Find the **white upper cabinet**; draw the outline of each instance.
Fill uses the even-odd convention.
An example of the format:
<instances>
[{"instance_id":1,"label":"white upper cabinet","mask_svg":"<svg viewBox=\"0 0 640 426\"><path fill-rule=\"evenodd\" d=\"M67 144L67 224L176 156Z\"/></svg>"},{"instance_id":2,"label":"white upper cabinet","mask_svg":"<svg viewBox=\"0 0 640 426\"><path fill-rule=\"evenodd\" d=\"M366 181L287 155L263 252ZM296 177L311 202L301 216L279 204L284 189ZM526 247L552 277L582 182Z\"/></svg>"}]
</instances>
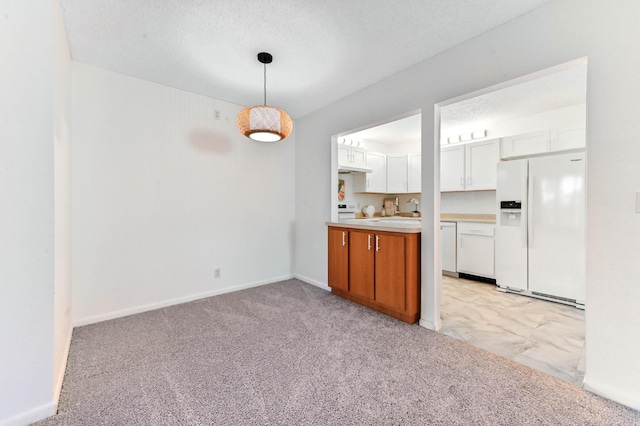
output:
<instances>
[{"instance_id":1,"label":"white upper cabinet","mask_svg":"<svg viewBox=\"0 0 640 426\"><path fill-rule=\"evenodd\" d=\"M441 192L462 191L496 190L497 177L496 173L499 160L499 140L489 140L470 144L447 147L441 149Z\"/></svg>"},{"instance_id":2,"label":"white upper cabinet","mask_svg":"<svg viewBox=\"0 0 640 426\"><path fill-rule=\"evenodd\" d=\"M341 166L353 168L367 168L367 154L365 149L361 148L351 147L340 144L338 144L338 161L339 167Z\"/></svg>"},{"instance_id":3,"label":"white upper cabinet","mask_svg":"<svg viewBox=\"0 0 640 426\"><path fill-rule=\"evenodd\" d=\"M421 193L421 153L414 153L412 154L408 154L408 185L407 192L412 193Z\"/></svg>"},{"instance_id":4,"label":"white upper cabinet","mask_svg":"<svg viewBox=\"0 0 640 426\"><path fill-rule=\"evenodd\" d=\"M407 154L386 154L387 170L387 193L408 193L408 158Z\"/></svg>"},{"instance_id":5,"label":"white upper cabinet","mask_svg":"<svg viewBox=\"0 0 640 426\"><path fill-rule=\"evenodd\" d=\"M367 151L361 148L351 148L351 152L352 164L355 167L367 167Z\"/></svg>"},{"instance_id":6,"label":"white upper cabinet","mask_svg":"<svg viewBox=\"0 0 640 426\"><path fill-rule=\"evenodd\" d=\"M387 192L386 183L387 183L386 166L386 155L378 153L367 153L367 164L372 170L372 172L366 174L367 178L367 187L366 192Z\"/></svg>"},{"instance_id":7,"label":"white upper cabinet","mask_svg":"<svg viewBox=\"0 0 640 426\"><path fill-rule=\"evenodd\" d=\"M501 158L505 159L517 157L524 157L553 152L558 152L585 148L585 127L573 127L571 128L560 128L519 135L502 138L501 149Z\"/></svg>"},{"instance_id":8,"label":"white upper cabinet","mask_svg":"<svg viewBox=\"0 0 640 426\"><path fill-rule=\"evenodd\" d=\"M354 192L387 193L387 181L386 158L385 154L380 153L366 152L366 165L373 171L366 173L355 173L353 179Z\"/></svg>"},{"instance_id":9,"label":"white upper cabinet","mask_svg":"<svg viewBox=\"0 0 640 426\"><path fill-rule=\"evenodd\" d=\"M561 151L575 149L585 148L586 144L586 136L584 127L577 128L555 129L551 131L551 150L556 151Z\"/></svg>"},{"instance_id":10,"label":"white upper cabinet","mask_svg":"<svg viewBox=\"0 0 640 426\"><path fill-rule=\"evenodd\" d=\"M464 181L465 163L464 159L465 149L464 145L456 146L441 148L441 182L440 184L442 192L453 191L460 191L464 190Z\"/></svg>"},{"instance_id":11,"label":"white upper cabinet","mask_svg":"<svg viewBox=\"0 0 640 426\"><path fill-rule=\"evenodd\" d=\"M526 156L546 152L549 150L550 131L541 131L502 138L501 158L506 158Z\"/></svg>"},{"instance_id":12,"label":"white upper cabinet","mask_svg":"<svg viewBox=\"0 0 640 426\"><path fill-rule=\"evenodd\" d=\"M490 140L477 143L466 145L465 154L465 190L495 190L497 185L497 164L499 161L499 140Z\"/></svg>"},{"instance_id":13,"label":"white upper cabinet","mask_svg":"<svg viewBox=\"0 0 640 426\"><path fill-rule=\"evenodd\" d=\"M350 164L350 158L351 148L347 146L339 144L338 144L337 148L338 152L338 164L341 165L345 165Z\"/></svg>"}]
</instances>

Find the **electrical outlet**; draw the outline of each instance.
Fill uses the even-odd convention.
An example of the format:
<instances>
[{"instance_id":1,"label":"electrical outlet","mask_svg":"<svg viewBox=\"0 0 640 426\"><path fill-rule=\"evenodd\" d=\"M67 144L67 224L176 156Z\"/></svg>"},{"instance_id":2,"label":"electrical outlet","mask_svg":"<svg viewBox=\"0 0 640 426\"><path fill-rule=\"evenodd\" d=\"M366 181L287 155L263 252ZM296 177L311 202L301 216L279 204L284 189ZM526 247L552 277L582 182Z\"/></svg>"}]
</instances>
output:
<instances>
[{"instance_id":1,"label":"electrical outlet","mask_svg":"<svg viewBox=\"0 0 640 426\"><path fill-rule=\"evenodd\" d=\"M215 268L214 271L214 278L217 279L221 277L221 269L219 268Z\"/></svg>"},{"instance_id":2,"label":"electrical outlet","mask_svg":"<svg viewBox=\"0 0 640 426\"><path fill-rule=\"evenodd\" d=\"M220 111L218 110L214 110L214 119L216 120L220 120Z\"/></svg>"}]
</instances>

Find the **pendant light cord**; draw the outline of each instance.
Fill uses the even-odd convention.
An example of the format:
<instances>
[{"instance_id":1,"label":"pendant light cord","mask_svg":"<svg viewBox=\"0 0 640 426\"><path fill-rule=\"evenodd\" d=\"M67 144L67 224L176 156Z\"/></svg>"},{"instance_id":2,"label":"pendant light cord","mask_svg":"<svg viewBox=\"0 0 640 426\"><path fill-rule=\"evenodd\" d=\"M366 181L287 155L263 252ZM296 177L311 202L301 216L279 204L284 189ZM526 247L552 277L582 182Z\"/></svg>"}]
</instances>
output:
<instances>
[{"instance_id":1,"label":"pendant light cord","mask_svg":"<svg viewBox=\"0 0 640 426\"><path fill-rule=\"evenodd\" d=\"M266 86L267 88L266 79L266 63L262 65L264 65L264 106L267 106L266 99Z\"/></svg>"}]
</instances>

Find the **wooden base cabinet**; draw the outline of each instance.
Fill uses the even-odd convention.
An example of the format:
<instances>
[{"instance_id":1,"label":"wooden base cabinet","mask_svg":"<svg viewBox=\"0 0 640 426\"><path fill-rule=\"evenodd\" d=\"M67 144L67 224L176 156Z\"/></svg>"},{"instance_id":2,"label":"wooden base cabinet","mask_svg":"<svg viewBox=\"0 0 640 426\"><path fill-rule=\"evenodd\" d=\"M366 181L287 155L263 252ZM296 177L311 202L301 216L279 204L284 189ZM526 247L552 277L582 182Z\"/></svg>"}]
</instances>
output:
<instances>
[{"instance_id":1,"label":"wooden base cabinet","mask_svg":"<svg viewBox=\"0 0 640 426\"><path fill-rule=\"evenodd\" d=\"M329 227L329 284L333 293L411 324L415 323L419 318L420 312L420 233L399 233ZM345 250L347 254L347 282L345 287Z\"/></svg>"},{"instance_id":2,"label":"wooden base cabinet","mask_svg":"<svg viewBox=\"0 0 640 426\"><path fill-rule=\"evenodd\" d=\"M328 283L330 287L346 291L348 291L349 277L349 230L341 228L329 228L328 239L328 264L329 266Z\"/></svg>"}]
</instances>

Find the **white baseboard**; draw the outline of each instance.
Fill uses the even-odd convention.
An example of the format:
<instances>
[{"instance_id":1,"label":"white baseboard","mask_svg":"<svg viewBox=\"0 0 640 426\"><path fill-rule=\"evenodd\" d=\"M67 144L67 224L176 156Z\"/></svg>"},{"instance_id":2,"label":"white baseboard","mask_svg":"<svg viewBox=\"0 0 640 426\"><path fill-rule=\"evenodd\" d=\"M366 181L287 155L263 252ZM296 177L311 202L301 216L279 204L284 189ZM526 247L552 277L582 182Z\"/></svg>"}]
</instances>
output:
<instances>
[{"instance_id":1,"label":"white baseboard","mask_svg":"<svg viewBox=\"0 0 640 426\"><path fill-rule=\"evenodd\" d=\"M628 393L604 384L595 382L589 377L587 372L585 375L583 383L583 388L588 391L624 405L636 410L640 411L640 396L636 393Z\"/></svg>"},{"instance_id":2,"label":"white baseboard","mask_svg":"<svg viewBox=\"0 0 640 426\"><path fill-rule=\"evenodd\" d=\"M315 286L327 291L331 291L331 288L327 285L323 283L318 281L298 274L294 274L293 277L299 280Z\"/></svg>"},{"instance_id":3,"label":"white baseboard","mask_svg":"<svg viewBox=\"0 0 640 426\"><path fill-rule=\"evenodd\" d=\"M21 426L28 425L56 414L56 405L52 400L51 402L15 415L9 418L0 419L0 426Z\"/></svg>"},{"instance_id":4,"label":"white baseboard","mask_svg":"<svg viewBox=\"0 0 640 426\"><path fill-rule=\"evenodd\" d=\"M77 319L73 320L73 326L77 327L131 315L171 306L209 297L264 285L286 280L293 278L293 275L287 275L264 280L258 281L196 294L186 296L158 302L106 313Z\"/></svg>"},{"instance_id":5,"label":"white baseboard","mask_svg":"<svg viewBox=\"0 0 640 426\"><path fill-rule=\"evenodd\" d=\"M60 367L58 377L54 378L54 402L57 408L61 392L69 354L72 336L73 328L69 326L69 332L67 337L65 340L65 350L61 361L62 365Z\"/></svg>"},{"instance_id":6,"label":"white baseboard","mask_svg":"<svg viewBox=\"0 0 640 426\"><path fill-rule=\"evenodd\" d=\"M442 323L443 322L439 321L435 323L421 318L419 321L419 325L430 330L435 331L439 331L442 327Z\"/></svg>"}]
</instances>

